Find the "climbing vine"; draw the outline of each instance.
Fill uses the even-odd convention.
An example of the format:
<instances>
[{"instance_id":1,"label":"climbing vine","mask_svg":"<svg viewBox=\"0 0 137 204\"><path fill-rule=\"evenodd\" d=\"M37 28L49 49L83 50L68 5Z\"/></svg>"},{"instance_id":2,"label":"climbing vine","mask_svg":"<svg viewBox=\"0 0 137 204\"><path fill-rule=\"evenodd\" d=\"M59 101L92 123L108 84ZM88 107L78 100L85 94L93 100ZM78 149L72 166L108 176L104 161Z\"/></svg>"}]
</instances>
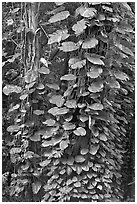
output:
<instances>
[{"instance_id":1,"label":"climbing vine","mask_svg":"<svg viewBox=\"0 0 137 204\"><path fill-rule=\"evenodd\" d=\"M134 19L134 6L129 3L95 3L89 2L58 3L3 3L3 11L7 14L3 18L3 58L3 152L3 162L9 160L3 172L3 193L4 201L62 202L69 201L88 201L92 202L123 201L129 197L125 193L129 185L134 185L133 178L128 179L128 162L134 155L134 140L134 134L129 127L134 127L134 46L135 42ZM7 48L8 42L12 47L12 53ZM134 176L134 163L132 159L132 173ZM6 4L10 10L6 11ZM122 184L126 181L126 187ZM43 16L39 13L44 11ZM45 15L45 4L47 11Z\"/></svg>"}]
</instances>

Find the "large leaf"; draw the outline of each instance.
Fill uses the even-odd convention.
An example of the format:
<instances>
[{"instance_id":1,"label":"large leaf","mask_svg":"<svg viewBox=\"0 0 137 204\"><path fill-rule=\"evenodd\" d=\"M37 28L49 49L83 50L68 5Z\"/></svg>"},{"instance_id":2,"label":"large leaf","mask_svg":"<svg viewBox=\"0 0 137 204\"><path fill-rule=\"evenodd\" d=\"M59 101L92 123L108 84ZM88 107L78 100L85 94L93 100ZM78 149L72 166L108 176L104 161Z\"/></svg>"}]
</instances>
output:
<instances>
[{"instance_id":1,"label":"large leaf","mask_svg":"<svg viewBox=\"0 0 137 204\"><path fill-rule=\"evenodd\" d=\"M103 109L103 105L100 103L95 103L87 107L93 110L102 110Z\"/></svg>"},{"instance_id":2,"label":"large leaf","mask_svg":"<svg viewBox=\"0 0 137 204\"><path fill-rule=\"evenodd\" d=\"M98 40L95 38L90 38L92 39L87 39L83 42L82 47L84 49L88 49L93 48L98 44Z\"/></svg>"},{"instance_id":3,"label":"large leaf","mask_svg":"<svg viewBox=\"0 0 137 204\"><path fill-rule=\"evenodd\" d=\"M71 74L68 74L63 76L59 79L62 80L68 80L66 81L76 80L77 77L75 75Z\"/></svg>"},{"instance_id":4,"label":"large leaf","mask_svg":"<svg viewBox=\"0 0 137 204\"><path fill-rule=\"evenodd\" d=\"M126 80L130 78L127 76L128 75L123 72L119 71L116 71L115 70L114 75L117 79L124 80Z\"/></svg>"},{"instance_id":5,"label":"large leaf","mask_svg":"<svg viewBox=\"0 0 137 204\"><path fill-rule=\"evenodd\" d=\"M32 190L34 194L37 194L41 188L42 185L40 181L36 181L38 182L32 183Z\"/></svg>"},{"instance_id":6,"label":"large leaf","mask_svg":"<svg viewBox=\"0 0 137 204\"><path fill-rule=\"evenodd\" d=\"M85 136L86 134L86 130L82 127L78 127L77 129L73 131L75 135L80 136Z\"/></svg>"},{"instance_id":7,"label":"large leaf","mask_svg":"<svg viewBox=\"0 0 137 204\"><path fill-rule=\"evenodd\" d=\"M14 85L16 86L12 85L6 85L3 89L3 93L6 95L8 95L14 92L17 93L21 93L22 92L22 88L18 86Z\"/></svg>"},{"instance_id":8,"label":"large leaf","mask_svg":"<svg viewBox=\"0 0 137 204\"><path fill-rule=\"evenodd\" d=\"M52 44L57 42L58 43L63 40L67 39L68 38L70 34L68 34L68 30L66 29L64 30L58 30L54 33L53 34L49 34L50 37L48 41L48 44Z\"/></svg>"},{"instance_id":9,"label":"large leaf","mask_svg":"<svg viewBox=\"0 0 137 204\"><path fill-rule=\"evenodd\" d=\"M74 30L76 35L78 35L82 33L86 28L87 27L86 23L87 23L83 18L81 21L77 21L77 24L74 24L72 28L72 30Z\"/></svg>"},{"instance_id":10,"label":"large leaf","mask_svg":"<svg viewBox=\"0 0 137 204\"><path fill-rule=\"evenodd\" d=\"M49 23L54 23L65 19L70 15L69 12L70 11L63 11L61 12L56 14L49 19Z\"/></svg>"},{"instance_id":11,"label":"large leaf","mask_svg":"<svg viewBox=\"0 0 137 204\"><path fill-rule=\"evenodd\" d=\"M61 107L63 104L65 100L61 95L54 95L49 99L50 103L55 104L59 107Z\"/></svg>"},{"instance_id":12,"label":"large leaf","mask_svg":"<svg viewBox=\"0 0 137 204\"><path fill-rule=\"evenodd\" d=\"M134 57L134 53L127 47L124 46L124 45L117 43L116 42L116 46L125 53L125 54L130 55L133 57Z\"/></svg>"},{"instance_id":13,"label":"large leaf","mask_svg":"<svg viewBox=\"0 0 137 204\"><path fill-rule=\"evenodd\" d=\"M65 52L69 52L77 50L79 47L79 45L71 41L67 41L69 42L63 42L61 47L59 47L59 49Z\"/></svg>"},{"instance_id":14,"label":"large leaf","mask_svg":"<svg viewBox=\"0 0 137 204\"><path fill-rule=\"evenodd\" d=\"M103 88L104 87L103 82L95 82L91 84L92 85L88 87L88 90L93 93L100 92Z\"/></svg>"},{"instance_id":15,"label":"large leaf","mask_svg":"<svg viewBox=\"0 0 137 204\"><path fill-rule=\"evenodd\" d=\"M97 78L99 76L101 76L99 75L103 72L102 68L94 67L92 67L88 73L87 71L87 76L91 78Z\"/></svg>"}]
</instances>

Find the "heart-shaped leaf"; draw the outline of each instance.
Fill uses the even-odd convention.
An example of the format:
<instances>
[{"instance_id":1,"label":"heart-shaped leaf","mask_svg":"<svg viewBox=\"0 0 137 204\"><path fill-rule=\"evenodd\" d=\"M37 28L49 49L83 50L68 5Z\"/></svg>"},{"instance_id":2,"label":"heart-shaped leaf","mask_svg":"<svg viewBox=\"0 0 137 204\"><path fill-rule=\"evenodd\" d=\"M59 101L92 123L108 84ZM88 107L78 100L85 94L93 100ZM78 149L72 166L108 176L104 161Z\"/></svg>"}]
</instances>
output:
<instances>
[{"instance_id":1,"label":"heart-shaped leaf","mask_svg":"<svg viewBox=\"0 0 137 204\"><path fill-rule=\"evenodd\" d=\"M71 81L72 80L76 80L77 77L75 75L71 74L68 74L63 76L59 79L64 80Z\"/></svg>"},{"instance_id":2,"label":"heart-shaped leaf","mask_svg":"<svg viewBox=\"0 0 137 204\"><path fill-rule=\"evenodd\" d=\"M74 134L78 136L85 136L86 134L86 130L82 127L78 127L77 129L73 131Z\"/></svg>"},{"instance_id":3,"label":"heart-shaped leaf","mask_svg":"<svg viewBox=\"0 0 137 204\"><path fill-rule=\"evenodd\" d=\"M54 23L65 19L70 15L69 12L70 11L63 11L61 12L56 14L49 19L49 23Z\"/></svg>"}]
</instances>

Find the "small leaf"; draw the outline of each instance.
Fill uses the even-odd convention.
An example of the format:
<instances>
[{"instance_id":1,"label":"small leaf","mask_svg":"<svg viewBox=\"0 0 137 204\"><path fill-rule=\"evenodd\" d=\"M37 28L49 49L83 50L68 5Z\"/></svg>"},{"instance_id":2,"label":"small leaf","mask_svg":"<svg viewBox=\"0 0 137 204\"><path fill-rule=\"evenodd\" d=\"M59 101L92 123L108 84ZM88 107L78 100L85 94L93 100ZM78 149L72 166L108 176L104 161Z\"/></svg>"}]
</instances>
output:
<instances>
[{"instance_id":1,"label":"small leaf","mask_svg":"<svg viewBox=\"0 0 137 204\"><path fill-rule=\"evenodd\" d=\"M84 59L85 60L81 60L77 58L71 58L69 61L69 66L73 69L77 69L77 68L81 69L82 67L86 65L86 60Z\"/></svg>"},{"instance_id":2,"label":"small leaf","mask_svg":"<svg viewBox=\"0 0 137 204\"><path fill-rule=\"evenodd\" d=\"M42 68L38 69L38 72L42 74L49 74L50 72L50 70L49 69L45 67L40 67Z\"/></svg>"},{"instance_id":3,"label":"small leaf","mask_svg":"<svg viewBox=\"0 0 137 204\"><path fill-rule=\"evenodd\" d=\"M41 90L45 88L45 87L41 82L37 87L37 89Z\"/></svg>"},{"instance_id":4,"label":"small leaf","mask_svg":"<svg viewBox=\"0 0 137 204\"><path fill-rule=\"evenodd\" d=\"M70 52L78 49L79 47L80 46L75 43L71 41L67 41L69 42L64 42L62 43L62 47L60 47L60 51L61 50L65 52Z\"/></svg>"},{"instance_id":5,"label":"small leaf","mask_svg":"<svg viewBox=\"0 0 137 204\"><path fill-rule=\"evenodd\" d=\"M49 159L46 160L39 163L39 165L43 167L48 166L46 165L50 164L51 160L47 160Z\"/></svg>"},{"instance_id":6,"label":"small leaf","mask_svg":"<svg viewBox=\"0 0 137 204\"><path fill-rule=\"evenodd\" d=\"M78 136L85 136L86 134L86 130L82 127L78 127L77 129L73 131L74 134Z\"/></svg>"},{"instance_id":7,"label":"small leaf","mask_svg":"<svg viewBox=\"0 0 137 204\"><path fill-rule=\"evenodd\" d=\"M87 39L83 42L82 47L84 49L88 49L93 48L98 44L98 40L95 38L90 38L92 39Z\"/></svg>"},{"instance_id":8,"label":"small leaf","mask_svg":"<svg viewBox=\"0 0 137 204\"><path fill-rule=\"evenodd\" d=\"M100 92L104 86L102 82L95 82L91 84L92 85L88 87L88 90L93 93Z\"/></svg>"},{"instance_id":9,"label":"small leaf","mask_svg":"<svg viewBox=\"0 0 137 204\"><path fill-rule=\"evenodd\" d=\"M100 190L102 190L102 185L98 185L97 188Z\"/></svg>"},{"instance_id":10,"label":"small leaf","mask_svg":"<svg viewBox=\"0 0 137 204\"><path fill-rule=\"evenodd\" d=\"M94 17L97 11L95 8L87 8L82 6L76 9L76 15L80 14L81 16L85 17L90 18Z\"/></svg>"},{"instance_id":11,"label":"small leaf","mask_svg":"<svg viewBox=\"0 0 137 204\"><path fill-rule=\"evenodd\" d=\"M20 126L16 125L12 125L8 127L7 130L9 132L13 133L14 132L18 132L20 130Z\"/></svg>"},{"instance_id":12,"label":"small leaf","mask_svg":"<svg viewBox=\"0 0 137 204\"><path fill-rule=\"evenodd\" d=\"M76 76L72 74L68 74L63 76L59 79L64 80L71 81L72 80L76 80Z\"/></svg>"},{"instance_id":13,"label":"small leaf","mask_svg":"<svg viewBox=\"0 0 137 204\"><path fill-rule=\"evenodd\" d=\"M90 148L90 154L95 155L96 155L97 152L99 148L99 145L91 145Z\"/></svg>"},{"instance_id":14,"label":"small leaf","mask_svg":"<svg viewBox=\"0 0 137 204\"><path fill-rule=\"evenodd\" d=\"M96 65L104 65L104 62L98 57L94 57L91 55L86 53L85 56L89 62L90 62Z\"/></svg>"},{"instance_id":15,"label":"small leaf","mask_svg":"<svg viewBox=\"0 0 137 204\"><path fill-rule=\"evenodd\" d=\"M61 95L54 95L50 98L49 102L50 100L50 103L55 104L59 107L61 107L63 104L65 100Z\"/></svg>"},{"instance_id":16,"label":"small leaf","mask_svg":"<svg viewBox=\"0 0 137 204\"><path fill-rule=\"evenodd\" d=\"M100 140L105 141L107 141L107 136L106 135L102 133L102 134L99 135Z\"/></svg>"},{"instance_id":17,"label":"small leaf","mask_svg":"<svg viewBox=\"0 0 137 204\"><path fill-rule=\"evenodd\" d=\"M38 182L32 183L32 189L34 194L37 194L41 188L42 185L41 182L37 181Z\"/></svg>"},{"instance_id":18,"label":"small leaf","mask_svg":"<svg viewBox=\"0 0 137 204\"><path fill-rule=\"evenodd\" d=\"M82 155L85 155L90 151L86 148L81 149L80 151Z\"/></svg>"},{"instance_id":19,"label":"small leaf","mask_svg":"<svg viewBox=\"0 0 137 204\"><path fill-rule=\"evenodd\" d=\"M16 86L12 85L8 85L8 83L3 89L3 93L6 95L8 95L14 92L17 93L21 93L22 92L22 88L18 86L14 85Z\"/></svg>"},{"instance_id":20,"label":"small leaf","mask_svg":"<svg viewBox=\"0 0 137 204\"><path fill-rule=\"evenodd\" d=\"M11 112L18 109L20 106L20 104L16 104L16 105L9 109L9 112Z\"/></svg>"},{"instance_id":21,"label":"small leaf","mask_svg":"<svg viewBox=\"0 0 137 204\"><path fill-rule=\"evenodd\" d=\"M67 148L68 146L68 141L66 140L62 140L60 143L60 149L63 150Z\"/></svg>"},{"instance_id":22,"label":"small leaf","mask_svg":"<svg viewBox=\"0 0 137 204\"><path fill-rule=\"evenodd\" d=\"M28 96L28 94L24 94L20 96L20 100L25 100Z\"/></svg>"},{"instance_id":23,"label":"small leaf","mask_svg":"<svg viewBox=\"0 0 137 204\"><path fill-rule=\"evenodd\" d=\"M46 86L48 86L50 88L55 90L59 90L61 88L56 84L46 84Z\"/></svg>"},{"instance_id":24,"label":"small leaf","mask_svg":"<svg viewBox=\"0 0 137 204\"><path fill-rule=\"evenodd\" d=\"M19 11L20 9L21 8L16 8L12 10L11 13L13 14Z\"/></svg>"},{"instance_id":25,"label":"small leaf","mask_svg":"<svg viewBox=\"0 0 137 204\"><path fill-rule=\"evenodd\" d=\"M77 182L73 184L75 185L73 186L77 187L81 187L81 183L79 182Z\"/></svg>"},{"instance_id":26,"label":"small leaf","mask_svg":"<svg viewBox=\"0 0 137 204\"><path fill-rule=\"evenodd\" d=\"M72 100L74 99L70 100L67 100L65 104L64 105L69 108L76 108L77 107L76 100Z\"/></svg>"},{"instance_id":27,"label":"small leaf","mask_svg":"<svg viewBox=\"0 0 137 204\"><path fill-rule=\"evenodd\" d=\"M102 68L93 67L93 69L92 67L88 73L87 71L87 76L91 78L97 78L99 76L101 76L99 75L103 72Z\"/></svg>"},{"instance_id":28,"label":"small leaf","mask_svg":"<svg viewBox=\"0 0 137 204\"><path fill-rule=\"evenodd\" d=\"M32 141L37 142L41 140L41 138L40 133L39 135L37 131L36 133L28 138Z\"/></svg>"},{"instance_id":29,"label":"small leaf","mask_svg":"<svg viewBox=\"0 0 137 204\"><path fill-rule=\"evenodd\" d=\"M38 72L34 70L30 70L32 71L28 71L25 76L25 82L29 84L35 81L36 81L36 80L38 76Z\"/></svg>"},{"instance_id":30,"label":"small leaf","mask_svg":"<svg viewBox=\"0 0 137 204\"><path fill-rule=\"evenodd\" d=\"M54 23L65 19L70 15L69 12L70 11L63 11L61 12L56 14L49 19L49 23Z\"/></svg>"},{"instance_id":31,"label":"small leaf","mask_svg":"<svg viewBox=\"0 0 137 204\"><path fill-rule=\"evenodd\" d=\"M14 22L13 19L8 19L7 22L7 26L13 25Z\"/></svg>"},{"instance_id":32,"label":"small leaf","mask_svg":"<svg viewBox=\"0 0 137 204\"><path fill-rule=\"evenodd\" d=\"M44 110L35 110L32 112L36 115L40 115L44 114Z\"/></svg>"},{"instance_id":33,"label":"small leaf","mask_svg":"<svg viewBox=\"0 0 137 204\"><path fill-rule=\"evenodd\" d=\"M93 110L103 110L104 107L103 106L101 103L95 103L87 107Z\"/></svg>"},{"instance_id":34,"label":"small leaf","mask_svg":"<svg viewBox=\"0 0 137 204\"><path fill-rule=\"evenodd\" d=\"M48 62L49 61L45 60L45 58L40 58L40 62L46 66L47 68L48 66Z\"/></svg>"},{"instance_id":35,"label":"small leaf","mask_svg":"<svg viewBox=\"0 0 137 204\"><path fill-rule=\"evenodd\" d=\"M65 122L63 126L64 130L71 130L75 129L76 125L72 123Z\"/></svg>"},{"instance_id":36,"label":"small leaf","mask_svg":"<svg viewBox=\"0 0 137 204\"><path fill-rule=\"evenodd\" d=\"M83 163L85 160L84 156L80 155L78 155L75 157L75 161L78 163Z\"/></svg>"},{"instance_id":37,"label":"small leaf","mask_svg":"<svg viewBox=\"0 0 137 204\"><path fill-rule=\"evenodd\" d=\"M49 119L44 122L41 123L48 125L46 126L54 126L56 122L56 121L52 119Z\"/></svg>"}]
</instances>

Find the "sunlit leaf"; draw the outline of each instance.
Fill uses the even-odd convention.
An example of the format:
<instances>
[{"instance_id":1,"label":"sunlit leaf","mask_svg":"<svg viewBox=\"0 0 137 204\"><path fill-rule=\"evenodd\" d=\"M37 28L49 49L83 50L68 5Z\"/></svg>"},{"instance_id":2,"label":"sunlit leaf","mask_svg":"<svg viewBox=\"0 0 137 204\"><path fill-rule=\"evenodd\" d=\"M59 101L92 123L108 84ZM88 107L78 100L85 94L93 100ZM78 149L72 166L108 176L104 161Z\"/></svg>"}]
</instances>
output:
<instances>
[{"instance_id":1,"label":"sunlit leaf","mask_svg":"<svg viewBox=\"0 0 137 204\"><path fill-rule=\"evenodd\" d=\"M46 66L47 67L48 67L48 63L50 63L44 58L40 58L40 62Z\"/></svg>"},{"instance_id":2,"label":"sunlit leaf","mask_svg":"<svg viewBox=\"0 0 137 204\"><path fill-rule=\"evenodd\" d=\"M48 41L48 44L52 44L56 42L58 42L59 44L59 42L68 38L70 34L68 34L68 30L66 29L64 30L57 30L55 33L49 34L50 37Z\"/></svg>"},{"instance_id":3,"label":"sunlit leaf","mask_svg":"<svg viewBox=\"0 0 137 204\"><path fill-rule=\"evenodd\" d=\"M66 81L76 80L77 77L75 75L71 74L68 74L63 76L59 79L62 80L68 80Z\"/></svg>"},{"instance_id":4,"label":"sunlit leaf","mask_svg":"<svg viewBox=\"0 0 137 204\"><path fill-rule=\"evenodd\" d=\"M77 129L73 131L75 135L80 136L85 136L86 134L86 130L82 127L78 127Z\"/></svg>"},{"instance_id":5,"label":"sunlit leaf","mask_svg":"<svg viewBox=\"0 0 137 204\"><path fill-rule=\"evenodd\" d=\"M99 145L91 145L90 148L90 154L95 155L96 155L97 152L99 148Z\"/></svg>"},{"instance_id":6,"label":"sunlit leaf","mask_svg":"<svg viewBox=\"0 0 137 204\"><path fill-rule=\"evenodd\" d=\"M71 130L75 129L76 125L72 123L65 122L63 125L64 130Z\"/></svg>"},{"instance_id":7,"label":"sunlit leaf","mask_svg":"<svg viewBox=\"0 0 137 204\"><path fill-rule=\"evenodd\" d=\"M13 25L14 22L13 19L11 19L11 18L7 20L7 26Z\"/></svg>"},{"instance_id":8,"label":"sunlit leaf","mask_svg":"<svg viewBox=\"0 0 137 204\"><path fill-rule=\"evenodd\" d=\"M28 94L24 94L20 96L20 100L25 100L28 96Z\"/></svg>"},{"instance_id":9,"label":"sunlit leaf","mask_svg":"<svg viewBox=\"0 0 137 204\"><path fill-rule=\"evenodd\" d=\"M55 2L56 5L59 6L65 3L66 2Z\"/></svg>"},{"instance_id":10,"label":"sunlit leaf","mask_svg":"<svg viewBox=\"0 0 137 204\"><path fill-rule=\"evenodd\" d=\"M82 122L86 122L88 120L88 116L82 116L82 115L79 117Z\"/></svg>"},{"instance_id":11,"label":"sunlit leaf","mask_svg":"<svg viewBox=\"0 0 137 204\"><path fill-rule=\"evenodd\" d=\"M93 110L102 110L104 108L102 104L100 103L95 103L87 107Z\"/></svg>"},{"instance_id":12,"label":"sunlit leaf","mask_svg":"<svg viewBox=\"0 0 137 204\"><path fill-rule=\"evenodd\" d=\"M70 11L63 11L61 12L56 14L49 19L49 23L54 23L65 19L70 15L69 12Z\"/></svg>"},{"instance_id":13,"label":"sunlit leaf","mask_svg":"<svg viewBox=\"0 0 137 204\"><path fill-rule=\"evenodd\" d=\"M21 152L21 148L19 147L13 147L15 148L11 148L10 153L11 154L17 154Z\"/></svg>"},{"instance_id":14,"label":"sunlit leaf","mask_svg":"<svg viewBox=\"0 0 137 204\"><path fill-rule=\"evenodd\" d=\"M77 187L81 187L81 183L79 182L77 182L73 184L75 185L73 186Z\"/></svg>"},{"instance_id":15,"label":"sunlit leaf","mask_svg":"<svg viewBox=\"0 0 137 204\"><path fill-rule=\"evenodd\" d=\"M16 104L16 105L10 108L9 111L10 112L11 112L18 109L20 106L20 104Z\"/></svg>"},{"instance_id":16,"label":"sunlit leaf","mask_svg":"<svg viewBox=\"0 0 137 204\"><path fill-rule=\"evenodd\" d=\"M20 126L16 125L12 125L8 127L7 130L9 132L13 133L14 132L18 132L20 130Z\"/></svg>"},{"instance_id":17,"label":"sunlit leaf","mask_svg":"<svg viewBox=\"0 0 137 204\"><path fill-rule=\"evenodd\" d=\"M42 147L46 147L53 146L53 141L51 140L47 141L46 141L42 143Z\"/></svg>"},{"instance_id":18,"label":"sunlit leaf","mask_svg":"<svg viewBox=\"0 0 137 204\"><path fill-rule=\"evenodd\" d=\"M46 126L55 126L53 125L57 122L56 121L52 119L49 119L44 122L41 123L48 125Z\"/></svg>"},{"instance_id":19,"label":"sunlit leaf","mask_svg":"<svg viewBox=\"0 0 137 204\"><path fill-rule=\"evenodd\" d=\"M59 47L60 49L61 50L65 52L70 52L78 49L79 47L80 46L75 43L71 41L67 41L69 42L63 42L61 47Z\"/></svg>"},{"instance_id":20,"label":"sunlit leaf","mask_svg":"<svg viewBox=\"0 0 137 204\"><path fill-rule=\"evenodd\" d=\"M76 15L80 14L81 16L85 17L90 18L94 17L97 11L95 8L87 8L82 6L76 9Z\"/></svg>"},{"instance_id":21,"label":"sunlit leaf","mask_svg":"<svg viewBox=\"0 0 137 204\"><path fill-rule=\"evenodd\" d=\"M55 104L59 107L61 107L63 104L65 100L61 95L54 95L49 99L50 103Z\"/></svg>"},{"instance_id":22,"label":"sunlit leaf","mask_svg":"<svg viewBox=\"0 0 137 204\"><path fill-rule=\"evenodd\" d=\"M38 182L32 183L32 189L34 194L37 194L41 188L42 185L41 182L37 181Z\"/></svg>"},{"instance_id":23,"label":"sunlit leaf","mask_svg":"<svg viewBox=\"0 0 137 204\"><path fill-rule=\"evenodd\" d=\"M105 141L107 141L107 136L105 134L101 133L99 136L100 140Z\"/></svg>"},{"instance_id":24,"label":"sunlit leaf","mask_svg":"<svg viewBox=\"0 0 137 204\"><path fill-rule=\"evenodd\" d=\"M61 144L59 145L61 150L63 150L67 148L68 146L68 141L67 140L63 140L59 143Z\"/></svg>"},{"instance_id":25,"label":"sunlit leaf","mask_svg":"<svg viewBox=\"0 0 137 204\"><path fill-rule=\"evenodd\" d=\"M86 148L84 148L80 150L80 153L83 155L85 155L90 151Z\"/></svg>"},{"instance_id":26,"label":"sunlit leaf","mask_svg":"<svg viewBox=\"0 0 137 204\"><path fill-rule=\"evenodd\" d=\"M44 110L35 110L32 112L36 115L40 115L44 114Z\"/></svg>"},{"instance_id":27,"label":"sunlit leaf","mask_svg":"<svg viewBox=\"0 0 137 204\"><path fill-rule=\"evenodd\" d=\"M67 100L65 104L64 105L69 108L76 108L77 106L76 100L72 100L74 99L70 100Z\"/></svg>"},{"instance_id":28,"label":"sunlit leaf","mask_svg":"<svg viewBox=\"0 0 137 204\"><path fill-rule=\"evenodd\" d=\"M37 89L41 90L45 88L45 87L41 82L39 85L38 83Z\"/></svg>"},{"instance_id":29,"label":"sunlit leaf","mask_svg":"<svg viewBox=\"0 0 137 204\"><path fill-rule=\"evenodd\" d=\"M99 76L101 76L99 75L103 72L102 68L92 67L88 73L87 71L87 76L91 78L97 78Z\"/></svg>"},{"instance_id":30,"label":"sunlit leaf","mask_svg":"<svg viewBox=\"0 0 137 204\"><path fill-rule=\"evenodd\" d=\"M91 84L92 85L88 87L88 90L93 93L100 92L103 88L104 86L102 82L95 82Z\"/></svg>"},{"instance_id":31,"label":"sunlit leaf","mask_svg":"<svg viewBox=\"0 0 137 204\"><path fill-rule=\"evenodd\" d=\"M61 88L56 84L46 84L46 86L48 86L50 88L55 90L59 90Z\"/></svg>"},{"instance_id":32,"label":"sunlit leaf","mask_svg":"<svg viewBox=\"0 0 137 204\"><path fill-rule=\"evenodd\" d=\"M77 21L77 23L73 25L72 30L74 30L76 35L78 35L82 33L86 28L87 27L86 23L88 23L83 19L79 21Z\"/></svg>"},{"instance_id":33,"label":"sunlit leaf","mask_svg":"<svg viewBox=\"0 0 137 204\"><path fill-rule=\"evenodd\" d=\"M42 74L49 74L50 72L50 70L49 69L45 67L40 67L42 68L38 69L38 72Z\"/></svg>"},{"instance_id":34,"label":"sunlit leaf","mask_svg":"<svg viewBox=\"0 0 137 204\"><path fill-rule=\"evenodd\" d=\"M113 11L113 9L111 7L105 6L103 4L102 8L107 11L112 13Z\"/></svg>"},{"instance_id":35,"label":"sunlit leaf","mask_svg":"<svg viewBox=\"0 0 137 204\"><path fill-rule=\"evenodd\" d=\"M31 83L35 81L36 81L36 80L38 76L38 72L34 70L31 70L27 72L25 76L25 82L27 83Z\"/></svg>"},{"instance_id":36,"label":"sunlit leaf","mask_svg":"<svg viewBox=\"0 0 137 204\"><path fill-rule=\"evenodd\" d=\"M98 44L98 40L95 38L90 38L92 39L87 39L83 42L82 47L84 49L88 49L93 48Z\"/></svg>"},{"instance_id":37,"label":"sunlit leaf","mask_svg":"<svg viewBox=\"0 0 137 204\"><path fill-rule=\"evenodd\" d=\"M17 93L21 93L22 92L22 88L18 86L14 85L16 86L12 85L8 85L8 83L3 89L3 93L6 95L8 95L14 92Z\"/></svg>"},{"instance_id":38,"label":"sunlit leaf","mask_svg":"<svg viewBox=\"0 0 137 204\"><path fill-rule=\"evenodd\" d=\"M80 155L78 155L75 157L75 161L78 163L83 163L85 160L84 156Z\"/></svg>"},{"instance_id":39,"label":"sunlit leaf","mask_svg":"<svg viewBox=\"0 0 137 204\"><path fill-rule=\"evenodd\" d=\"M73 69L77 69L78 68L79 69L86 65L86 60L84 59L85 60L81 60L77 58L71 58L69 61L69 66Z\"/></svg>"},{"instance_id":40,"label":"sunlit leaf","mask_svg":"<svg viewBox=\"0 0 137 204\"><path fill-rule=\"evenodd\" d=\"M52 160L49 159L45 160L39 163L40 166L44 167L48 165L48 163L49 165L51 161Z\"/></svg>"},{"instance_id":41,"label":"sunlit leaf","mask_svg":"<svg viewBox=\"0 0 137 204\"><path fill-rule=\"evenodd\" d=\"M11 13L13 14L19 11L20 9L21 8L16 8L12 10Z\"/></svg>"}]
</instances>

